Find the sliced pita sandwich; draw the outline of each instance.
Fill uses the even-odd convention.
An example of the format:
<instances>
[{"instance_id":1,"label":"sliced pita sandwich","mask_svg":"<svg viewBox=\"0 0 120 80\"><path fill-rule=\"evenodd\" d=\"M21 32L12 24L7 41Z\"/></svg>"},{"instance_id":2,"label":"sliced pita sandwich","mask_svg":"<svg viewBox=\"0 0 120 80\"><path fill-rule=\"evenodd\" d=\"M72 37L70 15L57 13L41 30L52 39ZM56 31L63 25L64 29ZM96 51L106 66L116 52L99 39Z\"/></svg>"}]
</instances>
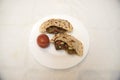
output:
<instances>
[{"instance_id":1,"label":"sliced pita sandwich","mask_svg":"<svg viewBox=\"0 0 120 80\"><path fill-rule=\"evenodd\" d=\"M43 23L40 27L40 32L45 33L46 32L52 34L62 33L67 32L71 32L73 29L72 25L70 24L71 23L66 20L62 19L50 19L44 22Z\"/></svg>"},{"instance_id":2,"label":"sliced pita sandwich","mask_svg":"<svg viewBox=\"0 0 120 80\"><path fill-rule=\"evenodd\" d=\"M83 46L82 42L81 42L74 37L65 33L58 33L60 34L55 34L55 35L51 40L51 42L53 42L55 46L56 50L64 50L69 54L76 54L80 56L84 55L83 54Z\"/></svg>"}]
</instances>

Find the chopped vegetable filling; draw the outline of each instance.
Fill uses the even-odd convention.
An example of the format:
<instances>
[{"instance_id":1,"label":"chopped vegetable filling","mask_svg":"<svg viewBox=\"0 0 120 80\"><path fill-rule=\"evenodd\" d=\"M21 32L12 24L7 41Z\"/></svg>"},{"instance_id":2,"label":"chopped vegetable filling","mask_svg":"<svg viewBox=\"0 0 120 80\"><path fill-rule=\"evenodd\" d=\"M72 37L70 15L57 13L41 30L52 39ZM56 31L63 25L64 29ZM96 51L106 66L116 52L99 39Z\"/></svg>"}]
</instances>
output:
<instances>
[{"instance_id":1,"label":"chopped vegetable filling","mask_svg":"<svg viewBox=\"0 0 120 80\"><path fill-rule=\"evenodd\" d=\"M58 41L55 41L55 46L56 50L65 50L70 54L76 54L76 53L75 49L74 49L66 44L66 43L60 40L56 40Z\"/></svg>"},{"instance_id":2,"label":"chopped vegetable filling","mask_svg":"<svg viewBox=\"0 0 120 80\"><path fill-rule=\"evenodd\" d=\"M66 30L56 26L51 26L45 30L49 33L57 34L58 33L62 33L66 32Z\"/></svg>"}]
</instances>

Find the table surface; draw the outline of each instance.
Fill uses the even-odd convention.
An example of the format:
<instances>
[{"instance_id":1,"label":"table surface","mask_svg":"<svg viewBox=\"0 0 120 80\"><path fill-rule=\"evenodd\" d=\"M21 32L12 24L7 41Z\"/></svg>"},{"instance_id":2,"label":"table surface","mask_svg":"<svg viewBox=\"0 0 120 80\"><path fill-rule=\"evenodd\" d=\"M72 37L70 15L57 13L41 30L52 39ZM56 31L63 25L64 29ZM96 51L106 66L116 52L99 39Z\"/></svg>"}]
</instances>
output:
<instances>
[{"instance_id":1,"label":"table surface","mask_svg":"<svg viewBox=\"0 0 120 80\"><path fill-rule=\"evenodd\" d=\"M120 41L120 0L0 0L0 80L120 80ZM88 31L90 38L90 46L88 55L82 63L72 68L63 70L56 70L47 68L39 64L33 57L30 53L28 45L28 42L31 30L34 24L40 19L44 17L49 15L53 15L54 14L63 14L71 16L78 19L79 20L84 24Z\"/></svg>"}]
</instances>

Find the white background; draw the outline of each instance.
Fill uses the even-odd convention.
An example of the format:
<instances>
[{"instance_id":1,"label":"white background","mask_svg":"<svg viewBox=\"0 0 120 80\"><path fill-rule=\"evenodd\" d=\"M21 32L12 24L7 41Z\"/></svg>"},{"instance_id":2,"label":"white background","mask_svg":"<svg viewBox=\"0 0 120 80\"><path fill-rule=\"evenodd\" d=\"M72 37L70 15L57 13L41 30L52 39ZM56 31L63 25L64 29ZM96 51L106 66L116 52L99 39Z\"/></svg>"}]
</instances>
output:
<instances>
[{"instance_id":1,"label":"white background","mask_svg":"<svg viewBox=\"0 0 120 80\"><path fill-rule=\"evenodd\" d=\"M0 76L1 80L120 80L120 0L0 0ZM33 26L38 20L48 15L52 15L55 14L63 14L71 16L80 20L84 24L87 29L89 33L90 39L90 44L89 53L85 60L80 64L72 68L63 70L56 70L50 69L40 65L33 57L29 52L28 43L30 33Z\"/></svg>"}]
</instances>

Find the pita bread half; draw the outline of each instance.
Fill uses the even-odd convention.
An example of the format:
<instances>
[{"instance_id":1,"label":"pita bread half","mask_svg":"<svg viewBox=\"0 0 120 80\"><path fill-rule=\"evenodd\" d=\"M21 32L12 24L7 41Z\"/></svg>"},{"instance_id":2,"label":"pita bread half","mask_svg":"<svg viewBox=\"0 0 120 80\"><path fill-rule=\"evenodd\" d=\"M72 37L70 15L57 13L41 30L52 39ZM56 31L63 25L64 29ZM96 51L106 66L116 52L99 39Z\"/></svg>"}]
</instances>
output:
<instances>
[{"instance_id":1,"label":"pita bread half","mask_svg":"<svg viewBox=\"0 0 120 80\"><path fill-rule=\"evenodd\" d=\"M67 32L71 32L73 29L72 25L70 24L71 23L66 20L62 19L50 19L42 23L42 25L40 27L40 32L46 32L46 29L50 27L51 26L55 26L63 29L67 31Z\"/></svg>"},{"instance_id":2,"label":"pita bread half","mask_svg":"<svg viewBox=\"0 0 120 80\"><path fill-rule=\"evenodd\" d=\"M83 46L82 42L78 40L74 37L65 33L58 33L60 34L56 34L51 40L51 42L56 42L54 41L60 40L66 42L68 45L69 46L73 48L73 50L74 48L77 53L77 55L82 56L83 54Z\"/></svg>"}]
</instances>

